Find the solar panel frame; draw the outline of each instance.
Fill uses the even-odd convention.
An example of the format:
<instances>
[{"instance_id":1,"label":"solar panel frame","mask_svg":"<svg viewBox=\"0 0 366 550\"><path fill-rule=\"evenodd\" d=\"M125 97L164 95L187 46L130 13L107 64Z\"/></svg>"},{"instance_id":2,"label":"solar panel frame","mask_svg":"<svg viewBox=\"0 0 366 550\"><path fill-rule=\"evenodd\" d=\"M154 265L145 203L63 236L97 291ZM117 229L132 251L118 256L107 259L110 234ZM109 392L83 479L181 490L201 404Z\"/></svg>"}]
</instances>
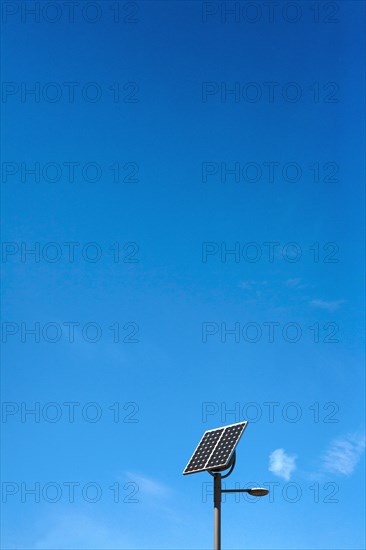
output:
<instances>
[{"instance_id":1,"label":"solar panel frame","mask_svg":"<svg viewBox=\"0 0 366 550\"><path fill-rule=\"evenodd\" d=\"M183 475L187 475L204 471L212 470L213 471L227 467L238 444L247 426L248 421L241 421L243 422L236 423L221 427L205 431L194 451L185 468L183 471ZM242 428L237 435L229 451L225 456L225 460L218 464L214 463L208 467L208 465L217 450L220 449L220 444L221 440L225 439L225 435L226 433L230 434L230 429L234 427L238 427L242 425ZM215 443L209 455L205 460L201 459L200 463L201 467L187 471L200 448L202 446L201 454L205 450L204 441L205 443L205 438L208 439L210 434L215 432L221 432L219 437ZM221 458L224 454L223 449L219 454Z\"/></svg>"}]
</instances>

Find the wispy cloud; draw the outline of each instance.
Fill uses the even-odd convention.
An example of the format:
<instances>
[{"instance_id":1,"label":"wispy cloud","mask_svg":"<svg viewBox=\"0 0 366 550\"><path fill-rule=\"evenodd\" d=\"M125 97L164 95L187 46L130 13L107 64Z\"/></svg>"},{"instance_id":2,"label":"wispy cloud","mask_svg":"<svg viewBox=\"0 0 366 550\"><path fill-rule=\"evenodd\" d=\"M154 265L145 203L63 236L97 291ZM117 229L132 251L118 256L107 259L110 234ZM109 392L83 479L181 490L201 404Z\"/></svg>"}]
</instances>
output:
<instances>
[{"instance_id":1,"label":"wispy cloud","mask_svg":"<svg viewBox=\"0 0 366 550\"><path fill-rule=\"evenodd\" d=\"M328 472L346 476L350 476L353 472L359 461L365 449L365 438L364 434L356 433L354 434L348 434L347 436L333 440L322 458L323 460L323 469Z\"/></svg>"},{"instance_id":2,"label":"wispy cloud","mask_svg":"<svg viewBox=\"0 0 366 550\"><path fill-rule=\"evenodd\" d=\"M259 287L266 286L268 283L268 281L264 280L263 281L249 280L244 280L239 283L239 287L245 290L252 290Z\"/></svg>"},{"instance_id":3,"label":"wispy cloud","mask_svg":"<svg viewBox=\"0 0 366 550\"><path fill-rule=\"evenodd\" d=\"M291 455L286 453L284 449L280 448L272 452L269 456L269 471L280 477L281 477L287 481L289 481L291 477L293 471L296 470L296 466L295 462L297 458L297 455Z\"/></svg>"},{"instance_id":4,"label":"wispy cloud","mask_svg":"<svg viewBox=\"0 0 366 550\"><path fill-rule=\"evenodd\" d=\"M251 281L247 280L246 281L242 281L239 283L239 287L242 289L247 290L251 290L255 281Z\"/></svg>"},{"instance_id":5,"label":"wispy cloud","mask_svg":"<svg viewBox=\"0 0 366 550\"><path fill-rule=\"evenodd\" d=\"M311 301L310 300L310 305L313 307L331 312L332 312L338 309L345 301L346 300L341 299L332 301L328 301L321 299L316 299Z\"/></svg>"},{"instance_id":6,"label":"wispy cloud","mask_svg":"<svg viewBox=\"0 0 366 550\"><path fill-rule=\"evenodd\" d=\"M294 288L299 286L301 282L301 278L290 278L292 279L288 279L285 281L285 285L290 288Z\"/></svg>"},{"instance_id":7,"label":"wispy cloud","mask_svg":"<svg viewBox=\"0 0 366 550\"><path fill-rule=\"evenodd\" d=\"M42 523L45 527L43 534L36 540L32 544L32 534L27 533L28 543L24 546L17 544L15 548L22 548L38 550L57 550L61 549L70 550L85 550L86 547L91 550L125 548L134 548L134 538L133 533L126 534L127 529L125 525L122 527L112 525L97 518L94 514L89 516L79 511L72 514L59 514L53 518L47 518L47 522Z\"/></svg>"},{"instance_id":8,"label":"wispy cloud","mask_svg":"<svg viewBox=\"0 0 366 550\"><path fill-rule=\"evenodd\" d=\"M130 472L125 472L126 478L132 481L137 484L140 493L145 495L160 496L167 496L170 492L169 487L157 480L138 473Z\"/></svg>"}]
</instances>

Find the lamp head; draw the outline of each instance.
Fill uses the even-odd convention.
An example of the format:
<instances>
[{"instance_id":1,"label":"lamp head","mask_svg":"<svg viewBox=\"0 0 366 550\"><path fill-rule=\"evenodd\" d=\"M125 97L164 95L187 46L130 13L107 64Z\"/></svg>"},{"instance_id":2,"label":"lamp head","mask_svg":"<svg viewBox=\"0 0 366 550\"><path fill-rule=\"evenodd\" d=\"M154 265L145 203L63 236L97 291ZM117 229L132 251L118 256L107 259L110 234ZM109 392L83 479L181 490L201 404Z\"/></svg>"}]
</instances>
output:
<instances>
[{"instance_id":1,"label":"lamp head","mask_svg":"<svg viewBox=\"0 0 366 550\"><path fill-rule=\"evenodd\" d=\"M265 496L269 494L269 490L262 488L255 487L255 488L248 489L247 492L251 495L256 497L260 497Z\"/></svg>"}]
</instances>

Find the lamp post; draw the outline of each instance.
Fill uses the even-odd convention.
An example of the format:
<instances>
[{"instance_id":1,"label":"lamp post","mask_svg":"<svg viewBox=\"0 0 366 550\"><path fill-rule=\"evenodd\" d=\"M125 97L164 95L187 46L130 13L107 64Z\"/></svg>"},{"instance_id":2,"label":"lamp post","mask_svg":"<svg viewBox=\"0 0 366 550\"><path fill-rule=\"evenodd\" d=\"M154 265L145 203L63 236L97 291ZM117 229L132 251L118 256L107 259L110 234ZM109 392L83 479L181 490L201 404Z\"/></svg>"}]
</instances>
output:
<instances>
[{"instance_id":1,"label":"lamp post","mask_svg":"<svg viewBox=\"0 0 366 550\"><path fill-rule=\"evenodd\" d=\"M260 497L268 495L270 493L267 489L258 487L246 489L222 489L222 480L230 475L235 467L236 457L236 452L234 451L233 457L230 466L230 470L227 474L223 475L219 472L208 472L213 476L214 486L214 550L221 550L221 511L222 493L247 493L253 496Z\"/></svg>"},{"instance_id":2,"label":"lamp post","mask_svg":"<svg viewBox=\"0 0 366 550\"><path fill-rule=\"evenodd\" d=\"M257 487L248 489L222 489L222 480L230 475L235 467L236 457L236 447L248 423L247 421L238 423L211 430L206 431L183 472L183 475L191 474L206 471L213 477L214 489L214 550L221 550L221 511L222 493L247 493L253 496L262 497L270 492L266 489ZM220 472L230 469L225 475Z\"/></svg>"}]
</instances>

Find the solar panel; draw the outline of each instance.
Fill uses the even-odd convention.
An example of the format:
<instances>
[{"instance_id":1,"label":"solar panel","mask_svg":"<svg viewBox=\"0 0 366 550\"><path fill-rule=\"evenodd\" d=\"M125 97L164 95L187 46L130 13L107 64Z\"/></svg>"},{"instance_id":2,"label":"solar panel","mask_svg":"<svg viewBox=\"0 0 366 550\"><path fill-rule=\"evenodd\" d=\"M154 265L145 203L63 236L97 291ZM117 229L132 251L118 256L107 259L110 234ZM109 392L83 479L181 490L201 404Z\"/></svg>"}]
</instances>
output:
<instances>
[{"instance_id":1,"label":"solar panel","mask_svg":"<svg viewBox=\"0 0 366 550\"><path fill-rule=\"evenodd\" d=\"M206 431L203 436L186 467L182 473L185 475L207 470L213 470L224 469L229 463L235 449L247 425L247 421L234 424L211 430Z\"/></svg>"}]
</instances>

